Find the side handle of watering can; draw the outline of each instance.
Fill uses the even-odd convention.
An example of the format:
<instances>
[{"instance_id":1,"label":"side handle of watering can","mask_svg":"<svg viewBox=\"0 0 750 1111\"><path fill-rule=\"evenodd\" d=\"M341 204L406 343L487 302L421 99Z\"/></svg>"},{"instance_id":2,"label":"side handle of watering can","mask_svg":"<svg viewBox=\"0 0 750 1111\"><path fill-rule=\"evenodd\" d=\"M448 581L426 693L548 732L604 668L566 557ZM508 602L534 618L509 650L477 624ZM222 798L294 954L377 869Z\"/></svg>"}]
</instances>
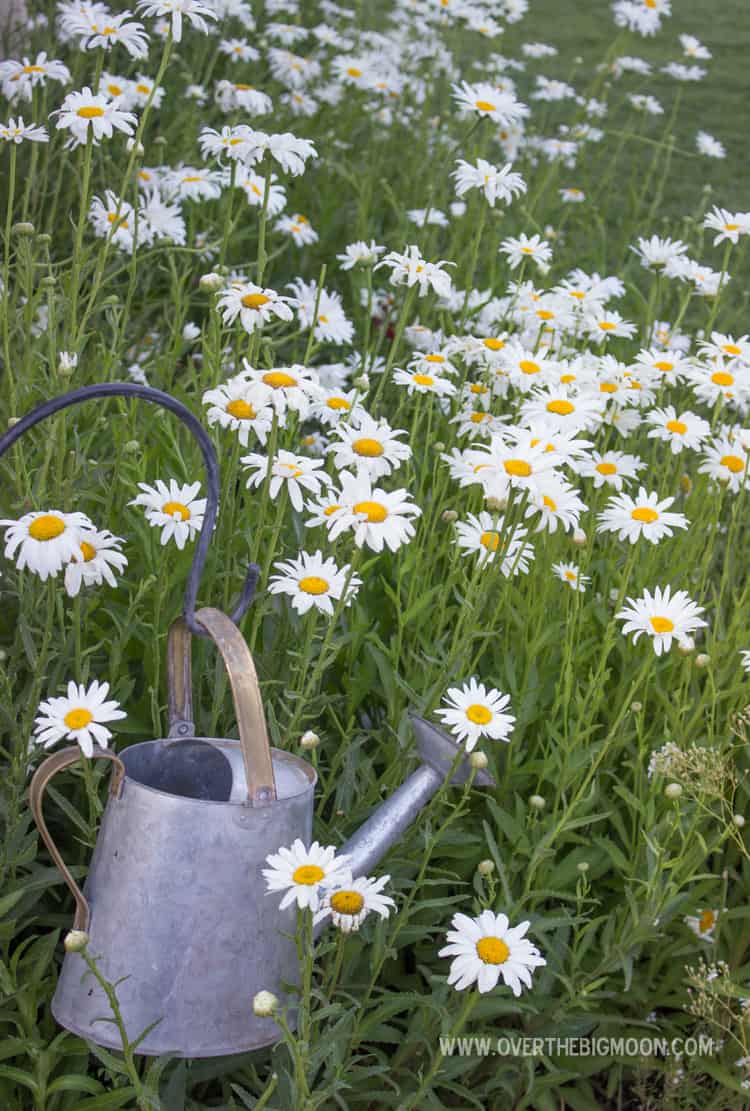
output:
<instances>
[{"instance_id":1,"label":"side handle of watering can","mask_svg":"<svg viewBox=\"0 0 750 1111\"><path fill-rule=\"evenodd\" d=\"M214 642L224 661L232 692L250 804L261 806L276 800L276 788L269 739L258 679L251 652L242 634L231 618L221 611L210 607L204 607L194 613L195 621ZM169 722L169 737L176 741L194 736L191 661L191 633L183 617L171 624L168 637L167 659Z\"/></svg>"},{"instance_id":2,"label":"side handle of watering can","mask_svg":"<svg viewBox=\"0 0 750 1111\"><path fill-rule=\"evenodd\" d=\"M78 762L82 757L78 745L61 750L44 760L32 777L29 790L30 809L39 832L53 860L74 897L76 905L73 929L87 931L90 919L90 909L87 901L64 861L60 852L50 834L44 818L42 804L45 791L51 780L57 773ZM119 796L125 774L125 767L117 755L105 749L95 746L91 758L107 759L114 765L110 785L110 795L114 797Z\"/></svg>"}]
</instances>

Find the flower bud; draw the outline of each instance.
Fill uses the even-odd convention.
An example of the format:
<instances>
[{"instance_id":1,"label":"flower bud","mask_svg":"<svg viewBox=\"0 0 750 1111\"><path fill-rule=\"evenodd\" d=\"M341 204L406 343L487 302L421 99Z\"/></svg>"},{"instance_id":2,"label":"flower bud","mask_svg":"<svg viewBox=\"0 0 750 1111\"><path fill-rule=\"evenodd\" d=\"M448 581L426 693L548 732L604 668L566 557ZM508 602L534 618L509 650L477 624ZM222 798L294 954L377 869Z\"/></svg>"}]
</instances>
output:
<instances>
[{"instance_id":1,"label":"flower bud","mask_svg":"<svg viewBox=\"0 0 750 1111\"><path fill-rule=\"evenodd\" d=\"M135 148L137 157L143 157L144 153L144 148L142 143L138 142L136 146L135 138L128 138L126 144L126 149L130 154Z\"/></svg>"},{"instance_id":2,"label":"flower bud","mask_svg":"<svg viewBox=\"0 0 750 1111\"><path fill-rule=\"evenodd\" d=\"M313 730L307 730L302 736L300 740L300 746L304 749L312 750L319 746L320 740L319 736Z\"/></svg>"},{"instance_id":3,"label":"flower bud","mask_svg":"<svg viewBox=\"0 0 750 1111\"><path fill-rule=\"evenodd\" d=\"M540 811L544 809L546 805L546 800L541 795L535 794L530 796L528 801L531 808L535 810Z\"/></svg>"},{"instance_id":4,"label":"flower bud","mask_svg":"<svg viewBox=\"0 0 750 1111\"><path fill-rule=\"evenodd\" d=\"M64 351L59 352L57 370L61 376L66 377L71 376L78 364L78 358L77 354Z\"/></svg>"},{"instance_id":5,"label":"flower bud","mask_svg":"<svg viewBox=\"0 0 750 1111\"><path fill-rule=\"evenodd\" d=\"M488 765L488 757L483 751L478 750L471 753L469 757L470 766L475 770L484 770Z\"/></svg>"},{"instance_id":6,"label":"flower bud","mask_svg":"<svg viewBox=\"0 0 750 1111\"><path fill-rule=\"evenodd\" d=\"M64 947L67 952L74 953L83 951L89 943L89 935L85 931L77 930L71 930L66 935L64 941Z\"/></svg>"},{"instance_id":7,"label":"flower bud","mask_svg":"<svg viewBox=\"0 0 750 1111\"><path fill-rule=\"evenodd\" d=\"M735 826L739 829L745 828L746 821L743 815L738 813L733 816L733 821Z\"/></svg>"},{"instance_id":8,"label":"flower bud","mask_svg":"<svg viewBox=\"0 0 750 1111\"><path fill-rule=\"evenodd\" d=\"M458 514L455 510L449 509L445 509L441 515L442 521L446 523L451 523L455 522L458 518Z\"/></svg>"},{"instance_id":9,"label":"flower bud","mask_svg":"<svg viewBox=\"0 0 750 1111\"><path fill-rule=\"evenodd\" d=\"M41 279L39 284L41 288L50 290L55 288L57 285L57 280L54 275L46 275Z\"/></svg>"},{"instance_id":10,"label":"flower bud","mask_svg":"<svg viewBox=\"0 0 750 1111\"><path fill-rule=\"evenodd\" d=\"M680 485L682 490L685 495L689 495L692 491L693 483L691 478L686 472L680 476Z\"/></svg>"},{"instance_id":11,"label":"flower bud","mask_svg":"<svg viewBox=\"0 0 750 1111\"><path fill-rule=\"evenodd\" d=\"M124 446L124 451L129 454L135 454L140 450L141 446L138 440L133 439L126 442Z\"/></svg>"},{"instance_id":12,"label":"flower bud","mask_svg":"<svg viewBox=\"0 0 750 1111\"><path fill-rule=\"evenodd\" d=\"M206 291L215 291L221 288L223 284L223 280L221 276L215 272L211 272L201 276L199 283L200 289Z\"/></svg>"},{"instance_id":13,"label":"flower bud","mask_svg":"<svg viewBox=\"0 0 750 1111\"><path fill-rule=\"evenodd\" d=\"M710 662L710 655L703 653L699 653L695 658L695 666L699 668L704 668L708 666Z\"/></svg>"},{"instance_id":14,"label":"flower bud","mask_svg":"<svg viewBox=\"0 0 750 1111\"><path fill-rule=\"evenodd\" d=\"M438 440L433 443L433 450L436 452L441 452L445 451L446 446L445 442Z\"/></svg>"},{"instance_id":15,"label":"flower bud","mask_svg":"<svg viewBox=\"0 0 750 1111\"><path fill-rule=\"evenodd\" d=\"M586 861L581 861L576 865L578 873L584 874L589 871L590 864Z\"/></svg>"},{"instance_id":16,"label":"flower bud","mask_svg":"<svg viewBox=\"0 0 750 1111\"><path fill-rule=\"evenodd\" d=\"M693 638L689 636L686 636L678 642L678 650L681 655L686 656L691 654L695 649L695 642Z\"/></svg>"},{"instance_id":17,"label":"flower bud","mask_svg":"<svg viewBox=\"0 0 750 1111\"><path fill-rule=\"evenodd\" d=\"M664 790L665 797L671 800L676 800L683 794L683 787L678 783L673 782L667 785Z\"/></svg>"},{"instance_id":18,"label":"flower bud","mask_svg":"<svg viewBox=\"0 0 750 1111\"><path fill-rule=\"evenodd\" d=\"M48 233L42 233L37 237L37 241L39 245L47 246L52 243L52 236Z\"/></svg>"},{"instance_id":19,"label":"flower bud","mask_svg":"<svg viewBox=\"0 0 750 1111\"><path fill-rule=\"evenodd\" d=\"M253 1001L253 1010L255 1015L259 1017L270 1017L279 1008L279 1001L277 997L269 991L263 990L255 994Z\"/></svg>"},{"instance_id":20,"label":"flower bud","mask_svg":"<svg viewBox=\"0 0 750 1111\"><path fill-rule=\"evenodd\" d=\"M507 498L500 498L492 496L488 496L485 500L485 504L488 510L492 512L503 512L507 506Z\"/></svg>"},{"instance_id":21,"label":"flower bud","mask_svg":"<svg viewBox=\"0 0 750 1111\"><path fill-rule=\"evenodd\" d=\"M12 429L15 425L19 423L20 418L16 417L9 417L7 420L7 428Z\"/></svg>"},{"instance_id":22,"label":"flower bud","mask_svg":"<svg viewBox=\"0 0 750 1111\"><path fill-rule=\"evenodd\" d=\"M35 227L33 223L26 221L14 223L11 229L12 234L22 237L26 237L34 235L35 231Z\"/></svg>"},{"instance_id":23,"label":"flower bud","mask_svg":"<svg viewBox=\"0 0 750 1111\"><path fill-rule=\"evenodd\" d=\"M634 713L640 713L643 708L642 702L636 700L631 703L631 711Z\"/></svg>"},{"instance_id":24,"label":"flower bud","mask_svg":"<svg viewBox=\"0 0 750 1111\"><path fill-rule=\"evenodd\" d=\"M587 541L587 537L585 531L579 528L573 530L572 541L578 547L582 547L586 545Z\"/></svg>"},{"instance_id":25,"label":"flower bud","mask_svg":"<svg viewBox=\"0 0 750 1111\"><path fill-rule=\"evenodd\" d=\"M365 373L359 375L353 379L353 384L358 390L363 391L369 390L370 384L370 376Z\"/></svg>"},{"instance_id":26,"label":"flower bud","mask_svg":"<svg viewBox=\"0 0 750 1111\"><path fill-rule=\"evenodd\" d=\"M480 861L477 868L478 872L483 876L490 876L495 870L495 863L490 859L485 859Z\"/></svg>"}]
</instances>

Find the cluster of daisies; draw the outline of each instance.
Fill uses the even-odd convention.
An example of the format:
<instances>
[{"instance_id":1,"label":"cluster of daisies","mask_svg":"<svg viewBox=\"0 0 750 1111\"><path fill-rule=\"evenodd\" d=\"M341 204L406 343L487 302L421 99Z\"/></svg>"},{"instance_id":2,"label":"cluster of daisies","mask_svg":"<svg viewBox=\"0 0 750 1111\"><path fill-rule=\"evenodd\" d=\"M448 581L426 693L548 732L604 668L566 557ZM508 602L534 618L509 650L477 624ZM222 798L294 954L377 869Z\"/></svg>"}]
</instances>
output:
<instances>
[{"instance_id":1,"label":"cluster of daisies","mask_svg":"<svg viewBox=\"0 0 750 1111\"><path fill-rule=\"evenodd\" d=\"M346 933L358 930L370 913L387 918L396 902L382 891L389 881L390 876L354 878L346 855L337 856L333 846L322 846L316 841L307 848L299 838L289 847L285 847L267 857L267 868L263 870L267 893L283 893L279 904L280 910L295 904L302 912L312 912L314 925L331 919L335 927ZM531 987L533 970L546 965L546 961L526 935L530 923L526 921L512 927L506 914L485 910L477 918L456 913L446 939L448 944L439 951L439 956L452 958L448 982L461 992L475 984L481 994L495 989L501 979L517 998L525 987Z\"/></svg>"}]
</instances>

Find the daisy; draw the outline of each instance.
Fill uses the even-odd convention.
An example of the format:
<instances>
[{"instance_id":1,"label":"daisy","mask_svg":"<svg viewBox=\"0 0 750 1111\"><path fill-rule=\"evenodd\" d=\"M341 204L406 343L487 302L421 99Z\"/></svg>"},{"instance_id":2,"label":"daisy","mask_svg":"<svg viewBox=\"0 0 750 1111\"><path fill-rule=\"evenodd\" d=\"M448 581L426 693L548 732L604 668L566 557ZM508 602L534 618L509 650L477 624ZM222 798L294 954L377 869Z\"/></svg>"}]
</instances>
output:
<instances>
[{"instance_id":1,"label":"daisy","mask_svg":"<svg viewBox=\"0 0 750 1111\"><path fill-rule=\"evenodd\" d=\"M371 266L376 263L380 255L386 251L385 247L377 244L372 239L369 244L364 241L356 241L346 246L343 253L336 256L341 265L341 270L350 270L357 265Z\"/></svg>"},{"instance_id":2,"label":"daisy","mask_svg":"<svg viewBox=\"0 0 750 1111\"><path fill-rule=\"evenodd\" d=\"M447 379L415 369L406 370L394 368L393 383L406 387L408 395L419 394L434 394L440 397L447 397L456 394L456 386Z\"/></svg>"},{"instance_id":3,"label":"daisy","mask_svg":"<svg viewBox=\"0 0 750 1111\"><path fill-rule=\"evenodd\" d=\"M50 114L57 117L56 128L71 131L71 137L67 145L72 146L85 144L90 133L94 145L98 145L101 138L112 138L113 128L132 136L137 120L132 113L122 111L113 101L101 94L93 94L90 88L84 87L81 91L67 94L61 108Z\"/></svg>"},{"instance_id":4,"label":"daisy","mask_svg":"<svg viewBox=\"0 0 750 1111\"><path fill-rule=\"evenodd\" d=\"M644 632L652 637L654 649L657 656L670 650L673 637L680 644L689 643L692 632L708 624L698 616L705 610L691 600L685 591L678 591L672 595L670 586L663 588L657 587L653 595L647 589L639 599L628 598L626 606L614 616L619 620L624 620L623 635L633 632L635 644Z\"/></svg>"},{"instance_id":5,"label":"daisy","mask_svg":"<svg viewBox=\"0 0 750 1111\"><path fill-rule=\"evenodd\" d=\"M525 512L525 520L537 513L541 516L536 531L546 530L552 534L560 523L564 531L573 531L578 527L580 515L587 508L575 489L567 482L553 474L544 478L538 490L530 492L530 503Z\"/></svg>"},{"instance_id":6,"label":"daisy","mask_svg":"<svg viewBox=\"0 0 750 1111\"><path fill-rule=\"evenodd\" d=\"M638 471L647 465L636 456L618 451L610 451L603 453L593 451L590 456L583 459L576 463L575 470L582 476L593 479L595 490L605 485L613 487L616 491L620 492L625 484L637 476Z\"/></svg>"},{"instance_id":7,"label":"daisy","mask_svg":"<svg viewBox=\"0 0 750 1111\"><path fill-rule=\"evenodd\" d=\"M726 158L726 150L723 144L718 140L707 132L699 130L696 135L696 146L699 153L709 157L720 159Z\"/></svg>"},{"instance_id":8,"label":"daisy","mask_svg":"<svg viewBox=\"0 0 750 1111\"><path fill-rule=\"evenodd\" d=\"M249 383L254 383L260 390L259 397L272 406L283 425L287 412L292 411L298 413L300 421L307 419L311 404L322 397L323 391L319 384L316 372L299 364L265 370L252 368L246 359L242 359L244 369L238 377Z\"/></svg>"},{"instance_id":9,"label":"daisy","mask_svg":"<svg viewBox=\"0 0 750 1111\"><path fill-rule=\"evenodd\" d=\"M329 485L331 480L325 472L317 473L324 465L323 460L315 460L281 449L271 462L267 456L255 453L242 457L240 461L250 473L246 484L248 488L261 487L264 483L270 470L269 496L275 500L282 488L286 487L293 508L301 513L303 506L303 492L308 491L317 496L325 485Z\"/></svg>"},{"instance_id":10,"label":"daisy","mask_svg":"<svg viewBox=\"0 0 750 1111\"><path fill-rule=\"evenodd\" d=\"M84 529L80 530L78 554L66 565L64 580L65 590L70 597L77 596L82 586L101 585L104 580L113 589L117 584L112 568L122 573L128 562L126 556L119 550L124 541L107 530Z\"/></svg>"},{"instance_id":11,"label":"daisy","mask_svg":"<svg viewBox=\"0 0 750 1111\"><path fill-rule=\"evenodd\" d=\"M324 558L320 550L311 555L303 551L297 559L276 562L273 566L279 573L269 580L268 588L271 593L288 595L292 600L292 608L302 616L313 607L331 617L334 613L334 601L338 602L346 591L345 605L350 605L363 581L357 574L350 574L350 566L346 563L340 570L332 558Z\"/></svg>"},{"instance_id":12,"label":"daisy","mask_svg":"<svg viewBox=\"0 0 750 1111\"><path fill-rule=\"evenodd\" d=\"M586 330L591 339L603 342L608 338L619 337L630 338L636 333L636 325L626 320L615 310L597 307L586 313L584 325Z\"/></svg>"},{"instance_id":13,"label":"daisy","mask_svg":"<svg viewBox=\"0 0 750 1111\"><path fill-rule=\"evenodd\" d=\"M249 282L235 282L218 298L218 308L223 311L222 319L225 324L231 324L239 317L241 326L248 334L252 334L257 328L262 328L264 324L275 319L289 321L293 319L292 306L296 306L296 299L279 294L271 288L264 288Z\"/></svg>"},{"instance_id":14,"label":"daisy","mask_svg":"<svg viewBox=\"0 0 750 1111\"><path fill-rule=\"evenodd\" d=\"M385 547L394 552L414 536L415 528L411 518L421 515L421 509L411 501L407 491L403 489L387 492L379 487L373 488L371 477L367 472L361 470L355 475L345 471L340 473L341 489L335 497L322 511L323 515L308 521L308 525L323 523L327 525L329 538L331 542L350 528L354 534L354 542L357 547L366 546L378 553Z\"/></svg>"},{"instance_id":15,"label":"daisy","mask_svg":"<svg viewBox=\"0 0 750 1111\"><path fill-rule=\"evenodd\" d=\"M391 251L373 268L377 270L384 265L391 268L390 282L394 285L406 284L410 288L417 284L420 296L424 296L431 288L441 296L448 296L451 291L451 278L440 268L455 264L444 261L429 263L421 255L417 245L409 245L404 253Z\"/></svg>"},{"instance_id":16,"label":"daisy","mask_svg":"<svg viewBox=\"0 0 750 1111\"><path fill-rule=\"evenodd\" d=\"M71 560L80 556L81 535L84 530L93 530L94 526L87 516L81 512L65 513L54 510L28 512L18 520L0 520L0 527L6 528L5 558L13 559L17 552L16 566L19 571L27 567L43 581L55 576Z\"/></svg>"},{"instance_id":17,"label":"daisy","mask_svg":"<svg viewBox=\"0 0 750 1111\"><path fill-rule=\"evenodd\" d=\"M162 529L160 540L162 546L166 545L173 538L179 550L183 549L187 541L192 539L202 528L207 499L200 499L196 497L200 489L200 481L187 485L181 485L171 478L168 485L158 479L154 487L142 482L138 484L141 493L127 504L143 506L148 524Z\"/></svg>"},{"instance_id":18,"label":"daisy","mask_svg":"<svg viewBox=\"0 0 750 1111\"><path fill-rule=\"evenodd\" d=\"M740 655L742 659L742 666L746 672L750 672L750 650L741 650Z\"/></svg>"},{"instance_id":19,"label":"daisy","mask_svg":"<svg viewBox=\"0 0 750 1111\"><path fill-rule=\"evenodd\" d=\"M583 203L585 200L585 193L580 189L576 187L564 187L559 190L560 195L563 202L570 203Z\"/></svg>"},{"instance_id":20,"label":"daisy","mask_svg":"<svg viewBox=\"0 0 750 1111\"><path fill-rule=\"evenodd\" d=\"M72 78L67 66L60 60L47 59L46 52L40 52L33 61L24 55L22 61L10 60L0 62L0 80L3 86L3 94L11 102L18 99L32 100L33 88L45 85L49 78L66 85Z\"/></svg>"},{"instance_id":21,"label":"daisy","mask_svg":"<svg viewBox=\"0 0 750 1111\"><path fill-rule=\"evenodd\" d=\"M675 528L687 529L689 525L688 519L681 513L668 512L668 507L673 504L675 498L666 498L661 501L657 492L648 493L641 485L636 498L624 493L610 499L603 512L598 515L598 532L617 532L620 541L627 539L630 543L634 543L642 536L651 543L657 543L667 536L671 537Z\"/></svg>"},{"instance_id":22,"label":"daisy","mask_svg":"<svg viewBox=\"0 0 750 1111\"><path fill-rule=\"evenodd\" d=\"M312 227L307 217L300 214L294 214L290 216L285 216L276 221L275 229L280 232L289 234L297 246L305 246L317 242L319 236Z\"/></svg>"},{"instance_id":23,"label":"daisy","mask_svg":"<svg viewBox=\"0 0 750 1111\"><path fill-rule=\"evenodd\" d=\"M543 420L559 431L567 430L573 432L595 427L602 419L605 402L601 394L591 395L578 394L569 388L551 388L541 391L536 391L522 404L521 415L522 421L527 425L536 420Z\"/></svg>"},{"instance_id":24,"label":"daisy","mask_svg":"<svg viewBox=\"0 0 750 1111\"><path fill-rule=\"evenodd\" d=\"M698 469L699 473L707 474L713 479L725 485L734 494L746 486L747 476L748 454L738 440L733 440L727 435L715 438L704 450L703 461Z\"/></svg>"},{"instance_id":25,"label":"daisy","mask_svg":"<svg viewBox=\"0 0 750 1111\"><path fill-rule=\"evenodd\" d=\"M576 564L560 562L552 565L552 571L560 580L568 585L573 591L581 593L585 592L586 586L591 580L589 576L581 574L579 567Z\"/></svg>"},{"instance_id":26,"label":"daisy","mask_svg":"<svg viewBox=\"0 0 750 1111\"><path fill-rule=\"evenodd\" d=\"M436 715L449 727L451 732L461 742L465 742L466 751L471 752L480 740L486 738L508 742L515 723L515 717L504 712L509 706L511 697L494 688L488 689L473 678L461 688L449 688L443 700L446 708L436 709Z\"/></svg>"},{"instance_id":27,"label":"daisy","mask_svg":"<svg viewBox=\"0 0 750 1111\"><path fill-rule=\"evenodd\" d=\"M266 186L266 178L243 168L235 183L237 187L243 189L249 205L256 207L262 207L264 201ZM272 173L268 194L267 206L267 213L269 217L277 216L285 207L287 202L286 190L278 182L277 175Z\"/></svg>"},{"instance_id":28,"label":"daisy","mask_svg":"<svg viewBox=\"0 0 750 1111\"><path fill-rule=\"evenodd\" d=\"M460 108L469 113L475 113L480 117L488 117L497 124L503 127L512 127L529 115L529 108L517 99L511 91L502 91L491 84L482 82L474 84L462 81L460 85L452 85L453 96Z\"/></svg>"},{"instance_id":29,"label":"daisy","mask_svg":"<svg viewBox=\"0 0 750 1111\"><path fill-rule=\"evenodd\" d=\"M669 442L672 454L677 454L685 448L694 449L700 448L704 440L710 435L711 429L709 422L688 410L678 415L673 406L668 406L662 409L655 409L645 417L646 422L652 426L647 438L654 438Z\"/></svg>"},{"instance_id":30,"label":"daisy","mask_svg":"<svg viewBox=\"0 0 750 1111\"><path fill-rule=\"evenodd\" d=\"M25 124L22 117L15 119L11 117L7 124L0 124L0 140L19 144L24 141L37 142L49 142L49 137L45 127L33 124Z\"/></svg>"},{"instance_id":31,"label":"daisy","mask_svg":"<svg viewBox=\"0 0 750 1111\"><path fill-rule=\"evenodd\" d=\"M267 893L285 892L278 908L282 910L294 903L301 909L308 908L314 912L318 911L323 888L340 880L342 876L350 877L347 856L336 857L334 846L321 847L316 840L308 849L298 837L289 848L283 847L276 853L265 858L269 868L263 869L263 876L266 882Z\"/></svg>"},{"instance_id":32,"label":"daisy","mask_svg":"<svg viewBox=\"0 0 750 1111\"><path fill-rule=\"evenodd\" d=\"M142 0L137 6L137 10L147 16L166 17L171 18L171 31L173 42L180 43L182 36L182 22L184 16L194 28L201 32L208 34L210 29L206 19L217 20L217 14L212 8L197 0Z\"/></svg>"},{"instance_id":33,"label":"daisy","mask_svg":"<svg viewBox=\"0 0 750 1111\"><path fill-rule=\"evenodd\" d=\"M114 244L129 253L134 252L135 212L132 205L125 201L119 199L113 191L106 189L103 201L98 195L92 198L88 216L97 237L108 239ZM144 239L144 227L138 226L138 238L141 243Z\"/></svg>"},{"instance_id":34,"label":"daisy","mask_svg":"<svg viewBox=\"0 0 750 1111\"><path fill-rule=\"evenodd\" d=\"M390 880L390 876L386 875L376 878L362 876L355 879L348 879L342 875L335 885L326 888L321 900L320 908L315 915L314 923L318 923L331 916L334 925L344 933L358 931L368 914L374 912L382 918L389 917L391 909L395 907L395 901L389 896L382 894L382 890Z\"/></svg>"},{"instance_id":35,"label":"daisy","mask_svg":"<svg viewBox=\"0 0 750 1111\"><path fill-rule=\"evenodd\" d=\"M691 365L683 353L676 349L666 348L641 349L636 357L633 368L639 374L645 374L658 381L670 383L676 383L682 381L689 373Z\"/></svg>"},{"instance_id":36,"label":"daisy","mask_svg":"<svg viewBox=\"0 0 750 1111\"><path fill-rule=\"evenodd\" d=\"M354 389L350 390L340 389L334 389L325 392L323 398L311 406L309 416L327 427L336 426L340 421L359 420L364 413L363 409L357 405L358 391Z\"/></svg>"},{"instance_id":37,"label":"daisy","mask_svg":"<svg viewBox=\"0 0 750 1111\"><path fill-rule=\"evenodd\" d=\"M461 197L473 187L482 190L489 205L493 208L497 199L508 205L515 196L526 192L527 186L520 174L510 172L513 166L509 163L499 169L480 157L475 166L463 160L457 160L457 169L452 174L456 182L456 194Z\"/></svg>"},{"instance_id":38,"label":"daisy","mask_svg":"<svg viewBox=\"0 0 750 1111\"><path fill-rule=\"evenodd\" d=\"M184 165L180 165L174 172L169 175L165 184L170 190L178 194L181 199L200 200L218 199L221 195L224 178L220 172Z\"/></svg>"},{"instance_id":39,"label":"daisy","mask_svg":"<svg viewBox=\"0 0 750 1111\"><path fill-rule=\"evenodd\" d=\"M526 921L511 929L507 915L486 909L475 919L459 913L452 917L453 930L447 933L448 944L439 951L438 956L453 957L447 982L460 991L476 983L480 994L495 989L501 977L506 986L510 987L515 997L521 996L523 986L531 987L532 970L547 964L535 946L525 936L530 923Z\"/></svg>"},{"instance_id":40,"label":"daisy","mask_svg":"<svg viewBox=\"0 0 750 1111\"><path fill-rule=\"evenodd\" d=\"M354 327L345 314L341 297L338 293L319 289L316 282L306 282L300 277L288 284L295 292L298 319L303 328L309 328L314 324L314 338L321 342L329 342L341 344L350 344L354 334Z\"/></svg>"},{"instance_id":41,"label":"daisy","mask_svg":"<svg viewBox=\"0 0 750 1111\"><path fill-rule=\"evenodd\" d=\"M686 916L684 922L699 939L710 942L714 942L714 934L718 921L720 913L719 909L705 909L699 913L698 917L690 916Z\"/></svg>"},{"instance_id":42,"label":"daisy","mask_svg":"<svg viewBox=\"0 0 750 1111\"><path fill-rule=\"evenodd\" d=\"M499 248L499 252L505 254L511 269L515 269L528 259L533 260L544 274L548 268L552 255L551 245L537 234L529 237L523 233L517 238L509 237L503 240Z\"/></svg>"},{"instance_id":43,"label":"daisy","mask_svg":"<svg viewBox=\"0 0 750 1111\"><path fill-rule=\"evenodd\" d=\"M351 467L365 470L373 480L389 474L412 456L411 448L397 438L406 435L405 430L391 429L386 420L376 420L364 413L357 427L341 424L336 427L334 433L340 442L333 442L328 451L334 456L334 464L338 470Z\"/></svg>"},{"instance_id":44,"label":"daisy","mask_svg":"<svg viewBox=\"0 0 750 1111\"><path fill-rule=\"evenodd\" d=\"M64 739L76 741L86 757L92 757L94 743L105 749L112 734L103 723L126 718L126 713L121 710L117 701L106 701L109 690L109 683L100 684L96 679L87 688L72 681L68 682L67 697L53 697L40 703L34 729L33 743L48 748Z\"/></svg>"},{"instance_id":45,"label":"daisy","mask_svg":"<svg viewBox=\"0 0 750 1111\"><path fill-rule=\"evenodd\" d=\"M712 56L711 52L694 36L687 34L679 34L679 40L681 45L686 56L692 58L700 60L709 60Z\"/></svg>"},{"instance_id":46,"label":"daisy","mask_svg":"<svg viewBox=\"0 0 750 1111\"><path fill-rule=\"evenodd\" d=\"M244 379L234 379L204 393L202 399L203 404L208 407L207 418L209 425L218 424L222 427L237 433L240 444L246 448L251 432L264 444L272 425L273 410L271 406L258 398L259 391Z\"/></svg>"},{"instance_id":47,"label":"daisy","mask_svg":"<svg viewBox=\"0 0 750 1111\"><path fill-rule=\"evenodd\" d=\"M255 144L251 155L251 161L258 161L263 158L266 152L277 161L284 171L296 176L300 175L304 172L307 160L317 157L317 151L313 143L308 140L299 138L288 132L277 134L267 134L259 131L254 133L253 139Z\"/></svg>"},{"instance_id":48,"label":"daisy","mask_svg":"<svg viewBox=\"0 0 750 1111\"><path fill-rule=\"evenodd\" d=\"M128 21L132 13L128 10L118 13L108 11L105 18L101 22L96 18L88 18L81 13L76 21L69 21L68 27L79 40L81 48L89 50L100 48L110 51L114 45L121 44L133 58L145 58L148 53L148 38L141 23Z\"/></svg>"},{"instance_id":49,"label":"daisy","mask_svg":"<svg viewBox=\"0 0 750 1111\"><path fill-rule=\"evenodd\" d=\"M681 241L653 236L649 239L639 237L636 245L630 247L640 258L642 266L648 269L657 270L662 270L668 263L687 255L688 246Z\"/></svg>"},{"instance_id":50,"label":"daisy","mask_svg":"<svg viewBox=\"0 0 750 1111\"><path fill-rule=\"evenodd\" d=\"M737 359L742 362L750 363L750 340L747 334L737 337L712 331L710 341L703 340L700 345L700 353L712 359L716 357L731 360Z\"/></svg>"},{"instance_id":51,"label":"daisy","mask_svg":"<svg viewBox=\"0 0 750 1111\"><path fill-rule=\"evenodd\" d=\"M504 519L482 510L478 515L469 514L466 522L456 521L457 545L465 553L477 552L480 566L498 561L501 574L507 578L528 573L530 561L534 559L535 553L532 545L525 542L528 530L517 524L509 533L506 529Z\"/></svg>"},{"instance_id":52,"label":"daisy","mask_svg":"<svg viewBox=\"0 0 750 1111\"><path fill-rule=\"evenodd\" d=\"M221 39L218 45L218 50L229 57L230 61L237 62L257 61L260 57L259 52L244 39Z\"/></svg>"},{"instance_id":53,"label":"daisy","mask_svg":"<svg viewBox=\"0 0 750 1111\"><path fill-rule=\"evenodd\" d=\"M712 212L705 217L703 224L705 228L717 231L717 234L713 241L715 246L725 240L736 245L741 235L746 235L750 233L750 213L732 213L725 209L714 206Z\"/></svg>"}]
</instances>

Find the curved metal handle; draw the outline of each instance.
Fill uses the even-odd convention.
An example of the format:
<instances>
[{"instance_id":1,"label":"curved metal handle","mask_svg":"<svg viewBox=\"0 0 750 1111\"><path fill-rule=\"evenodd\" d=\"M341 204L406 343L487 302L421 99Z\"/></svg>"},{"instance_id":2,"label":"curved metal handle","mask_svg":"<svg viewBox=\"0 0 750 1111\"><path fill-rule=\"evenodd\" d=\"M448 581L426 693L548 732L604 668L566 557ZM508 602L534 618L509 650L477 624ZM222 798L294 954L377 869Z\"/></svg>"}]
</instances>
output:
<instances>
[{"instance_id":1,"label":"curved metal handle","mask_svg":"<svg viewBox=\"0 0 750 1111\"><path fill-rule=\"evenodd\" d=\"M223 659L232 691L249 799L251 805L264 805L276 800L276 788L266 722L257 676L251 652L241 632L230 618L221 611L206 606L195 613L195 621L214 642ZM191 635L186 621L180 617L171 625L168 636L167 662L169 709L169 737L177 739L194 735L192 699L191 652Z\"/></svg>"},{"instance_id":2,"label":"curved metal handle","mask_svg":"<svg viewBox=\"0 0 750 1111\"><path fill-rule=\"evenodd\" d=\"M88 931L90 919L90 910L88 902L64 862L60 852L50 834L43 815L42 804L45 791L51 779L59 772L77 762L81 757L81 751L77 745L59 751L43 761L32 777L29 789L29 803L32 814L40 834L54 862L62 875L76 902L76 910L72 929ZM115 764L110 784L110 796L119 797L126 769L117 755L96 745L93 750L92 758L105 758Z\"/></svg>"},{"instance_id":3,"label":"curved metal handle","mask_svg":"<svg viewBox=\"0 0 750 1111\"><path fill-rule=\"evenodd\" d=\"M75 404L98 397L121 396L136 396L173 412L188 428L198 443L202 453L207 477L207 501L206 510L186 586L183 613L187 625L193 635L206 636L205 632L195 620L195 609L199 583L204 567L217 514L220 491L218 460L212 442L198 418L183 404L165 392L135 383L115 382L83 387L43 403L22 418L0 438L0 457L29 429L52 414ZM239 600L231 616L231 621L238 622L247 610L253 598L260 571L258 565L250 564Z\"/></svg>"}]
</instances>

